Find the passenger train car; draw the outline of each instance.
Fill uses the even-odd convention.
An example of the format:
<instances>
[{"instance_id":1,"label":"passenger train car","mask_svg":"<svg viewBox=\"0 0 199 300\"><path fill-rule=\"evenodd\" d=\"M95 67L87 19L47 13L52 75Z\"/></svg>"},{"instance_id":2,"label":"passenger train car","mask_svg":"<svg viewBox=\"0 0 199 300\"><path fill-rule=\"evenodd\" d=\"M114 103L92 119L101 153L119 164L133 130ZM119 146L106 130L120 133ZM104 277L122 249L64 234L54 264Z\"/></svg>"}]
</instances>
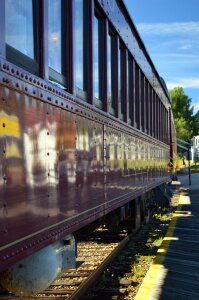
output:
<instances>
[{"instance_id":1,"label":"passenger train car","mask_svg":"<svg viewBox=\"0 0 199 300\"><path fill-rule=\"evenodd\" d=\"M136 229L149 210L151 191L170 179L169 162L173 159L175 135L170 99L166 86L156 70L123 1L112 0L0 0L0 194L0 281L3 286L16 293L25 295L42 290L54 279L58 271L75 265L76 247L77 243L74 232L116 210L119 220L131 215Z\"/></svg>"}]
</instances>

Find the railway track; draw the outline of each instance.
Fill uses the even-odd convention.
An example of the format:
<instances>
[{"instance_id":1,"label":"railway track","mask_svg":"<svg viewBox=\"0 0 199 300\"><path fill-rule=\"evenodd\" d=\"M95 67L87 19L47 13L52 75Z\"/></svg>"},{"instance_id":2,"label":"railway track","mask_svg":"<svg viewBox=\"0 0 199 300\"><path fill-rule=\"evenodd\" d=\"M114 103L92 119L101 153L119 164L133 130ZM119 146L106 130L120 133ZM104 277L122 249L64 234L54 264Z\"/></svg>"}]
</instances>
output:
<instances>
[{"instance_id":1,"label":"railway track","mask_svg":"<svg viewBox=\"0 0 199 300\"><path fill-rule=\"evenodd\" d=\"M77 251L78 255L77 260L77 265L80 265L75 269L70 269L66 272L60 274L58 278L53 282L49 288L42 293L35 295L31 297L25 297L24 298L22 294L23 299L50 299L61 299L74 300L83 299L83 296L88 290L96 281L102 273L108 266L112 260L116 257L123 247L127 244L131 237L131 233L129 236L126 231L118 232L112 232L110 235L110 231L102 229L97 229L95 232L89 235L80 237L80 241L78 243L78 247ZM16 300L20 298L2 291L0 295L0 300L7 299Z\"/></svg>"}]
</instances>

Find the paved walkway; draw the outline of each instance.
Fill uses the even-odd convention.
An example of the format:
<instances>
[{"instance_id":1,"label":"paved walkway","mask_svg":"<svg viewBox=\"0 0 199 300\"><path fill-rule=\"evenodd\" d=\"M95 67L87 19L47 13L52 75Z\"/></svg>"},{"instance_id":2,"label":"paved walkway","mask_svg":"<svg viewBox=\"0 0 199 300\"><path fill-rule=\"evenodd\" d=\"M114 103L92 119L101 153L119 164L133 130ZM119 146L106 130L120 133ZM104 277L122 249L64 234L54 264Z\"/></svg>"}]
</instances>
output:
<instances>
[{"instance_id":1,"label":"paved walkway","mask_svg":"<svg viewBox=\"0 0 199 300\"><path fill-rule=\"evenodd\" d=\"M135 299L136 300L189 300L199 300L199 174L194 174L191 177L192 184L190 187L188 175L178 177L178 180L182 184L179 190L180 195L179 204L174 214L167 233L159 250L158 249L158 254L153 264L148 271ZM177 186L179 182L172 182Z\"/></svg>"}]
</instances>

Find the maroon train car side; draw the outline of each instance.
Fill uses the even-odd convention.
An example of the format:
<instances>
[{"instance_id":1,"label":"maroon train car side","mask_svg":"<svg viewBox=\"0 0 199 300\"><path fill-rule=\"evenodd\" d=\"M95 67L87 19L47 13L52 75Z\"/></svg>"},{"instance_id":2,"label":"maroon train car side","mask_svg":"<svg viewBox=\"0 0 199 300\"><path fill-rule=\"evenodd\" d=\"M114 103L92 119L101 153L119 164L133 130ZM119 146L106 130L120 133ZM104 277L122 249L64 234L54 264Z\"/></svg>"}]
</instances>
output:
<instances>
[{"instance_id":1,"label":"maroon train car side","mask_svg":"<svg viewBox=\"0 0 199 300\"><path fill-rule=\"evenodd\" d=\"M58 257L47 281L54 279L57 270L75 265L76 239L72 233L117 209L126 206L135 199L137 210L142 206L141 197L171 179L168 167L173 151L171 147L175 138L173 120L169 115L171 105L169 95L165 85L157 72L129 14L123 2L115 0L51 0L47 1L29 0L0 0L0 198L0 273L0 282L4 285L3 277L15 276L15 267L20 265L33 266L35 260L39 262L47 257ZM9 288L17 283L18 278L10 283L7 277L5 286L17 293L24 290L23 295L41 291L44 287L35 282L35 288ZM30 271L19 276L27 278Z\"/></svg>"}]
</instances>

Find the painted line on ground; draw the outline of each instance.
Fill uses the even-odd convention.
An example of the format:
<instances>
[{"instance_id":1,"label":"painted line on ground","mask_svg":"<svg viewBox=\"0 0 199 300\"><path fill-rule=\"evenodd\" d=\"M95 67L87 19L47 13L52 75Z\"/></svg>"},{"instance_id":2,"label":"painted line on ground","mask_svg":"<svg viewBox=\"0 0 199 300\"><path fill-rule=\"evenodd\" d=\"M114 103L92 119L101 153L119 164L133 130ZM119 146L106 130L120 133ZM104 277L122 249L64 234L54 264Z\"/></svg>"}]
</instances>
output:
<instances>
[{"instance_id":1,"label":"painted line on ground","mask_svg":"<svg viewBox=\"0 0 199 300\"><path fill-rule=\"evenodd\" d=\"M184 217L184 214L182 210L183 205L190 204L190 199L188 196L184 196L183 192L180 192L179 202L176 210L174 213L168 229L166 234L160 247L158 250L157 255L153 263L150 267L142 283L134 300L152 300L156 299L154 294L154 288L157 283L162 284L160 283L164 284L164 279L166 276L166 269L165 269L163 264L167 254L169 246L172 240L177 240L178 238L174 236L174 232L178 218L179 218L183 215ZM160 292L159 289L155 292Z\"/></svg>"}]
</instances>

